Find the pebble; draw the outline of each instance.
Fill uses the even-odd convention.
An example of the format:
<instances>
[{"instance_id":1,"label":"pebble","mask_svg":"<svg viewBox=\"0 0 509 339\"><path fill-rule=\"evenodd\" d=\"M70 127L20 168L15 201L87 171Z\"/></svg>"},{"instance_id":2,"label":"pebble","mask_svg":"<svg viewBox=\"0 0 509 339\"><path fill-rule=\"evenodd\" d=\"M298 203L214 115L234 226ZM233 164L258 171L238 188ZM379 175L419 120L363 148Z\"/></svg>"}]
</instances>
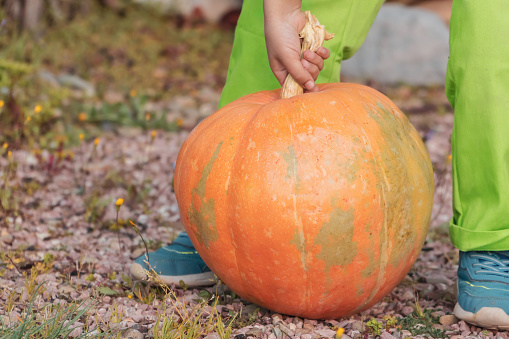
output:
<instances>
[{"instance_id":1,"label":"pebble","mask_svg":"<svg viewBox=\"0 0 509 339\"><path fill-rule=\"evenodd\" d=\"M406 316L413 313L414 310L413 307L407 306L405 306L401 311L402 314Z\"/></svg>"},{"instance_id":2,"label":"pebble","mask_svg":"<svg viewBox=\"0 0 509 339\"><path fill-rule=\"evenodd\" d=\"M246 336L262 337L263 335L263 330L255 327L256 328L251 328L248 332L247 330Z\"/></svg>"},{"instance_id":3,"label":"pebble","mask_svg":"<svg viewBox=\"0 0 509 339\"><path fill-rule=\"evenodd\" d=\"M456 316L449 314L451 315L447 315L441 316L439 320L440 324L441 324L445 326L450 326L454 324L457 324L459 320Z\"/></svg>"},{"instance_id":4,"label":"pebble","mask_svg":"<svg viewBox=\"0 0 509 339\"><path fill-rule=\"evenodd\" d=\"M134 329L131 328L123 330L120 334L120 339L142 339L144 338L143 334L138 331L135 329Z\"/></svg>"},{"instance_id":5,"label":"pebble","mask_svg":"<svg viewBox=\"0 0 509 339\"><path fill-rule=\"evenodd\" d=\"M470 332L470 325L469 325L464 321L459 321L458 323L460 331L464 332L466 331Z\"/></svg>"},{"instance_id":6,"label":"pebble","mask_svg":"<svg viewBox=\"0 0 509 339\"><path fill-rule=\"evenodd\" d=\"M387 332L383 332L382 334L381 332L380 338L383 339L396 339L396 337Z\"/></svg>"},{"instance_id":7,"label":"pebble","mask_svg":"<svg viewBox=\"0 0 509 339\"><path fill-rule=\"evenodd\" d=\"M335 336L336 332L330 329L325 329L327 328L323 329L316 330L313 332L321 336L329 338L333 338Z\"/></svg>"},{"instance_id":8,"label":"pebble","mask_svg":"<svg viewBox=\"0 0 509 339\"><path fill-rule=\"evenodd\" d=\"M355 331L362 332L363 328L363 322L361 321L354 321L352 324L352 329Z\"/></svg>"}]
</instances>

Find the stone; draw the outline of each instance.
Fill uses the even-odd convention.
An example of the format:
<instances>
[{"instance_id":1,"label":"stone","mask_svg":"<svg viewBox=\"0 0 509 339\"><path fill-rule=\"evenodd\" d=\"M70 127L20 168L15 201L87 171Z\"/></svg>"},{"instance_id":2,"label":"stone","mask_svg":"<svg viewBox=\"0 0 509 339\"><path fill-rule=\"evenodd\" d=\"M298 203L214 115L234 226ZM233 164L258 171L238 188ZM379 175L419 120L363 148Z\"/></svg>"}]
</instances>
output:
<instances>
[{"instance_id":1,"label":"stone","mask_svg":"<svg viewBox=\"0 0 509 339\"><path fill-rule=\"evenodd\" d=\"M458 323L460 331L465 332L467 332L467 330L470 334L470 325L468 325L465 321L461 320L463 321L459 321Z\"/></svg>"},{"instance_id":2,"label":"stone","mask_svg":"<svg viewBox=\"0 0 509 339\"><path fill-rule=\"evenodd\" d=\"M48 71L42 70L37 73L37 74L39 78L45 82L53 87L57 88L60 87L60 84L55 76L55 75Z\"/></svg>"},{"instance_id":3,"label":"stone","mask_svg":"<svg viewBox=\"0 0 509 339\"><path fill-rule=\"evenodd\" d=\"M130 328L122 331L121 330L120 337L122 339L143 339L144 337L144 335L137 330L132 328Z\"/></svg>"},{"instance_id":4,"label":"stone","mask_svg":"<svg viewBox=\"0 0 509 339\"><path fill-rule=\"evenodd\" d=\"M434 13L423 9L395 4L387 4L382 7L364 43L357 53L349 60L344 61L342 65L342 75L348 79L363 80L371 79L380 83L389 84L405 83L411 85L443 85L445 81L449 50L448 46L449 30L445 23Z\"/></svg>"},{"instance_id":5,"label":"stone","mask_svg":"<svg viewBox=\"0 0 509 339\"><path fill-rule=\"evenodd\" d=\"M261 338L263 335L263 329L258 328L254 327L256 328L252 328L244 334L246 334L246 336L253 336L259 338Z\"/></svg>"},{"instance_id":6,"label":"stone","mask_svg":"<svg viewBox=\"0 0 509 339\"><path fill-rule=\"evenodd\" d=\"M363 330L363 322L361 321L354 321L352 324L352 330L360 332L364 331Z\"/></svg>"},{"instance_id":7,"label":"stone","mask_svg":"<svg viewBox=\"0 0 509 339\"><path fill-rule=\"evenodd\" d=\"M95 96L95 87L89 82L77 76L69 74L61 74L56 78L61 85L82 91L86 96L91 97Z\"/></svg>"},{"instance_id":8,"label":"stone","mask_svg":"<svg viewBox=\"0 0 509 339\"><path fill-rule=\"evenodd\" d=\"M380 336L381 339L396 339L396 337L387 332L382 332Z\"/></svg>"},{"instance_id":9,"label":"stone","mask_svg":"<svg viewBox=\"0 0 509 339\"><path fill-rule=\"evenodd\" d=\"M323 329L318 329L314 331L314 333L320 335L321 337L334 338L334 337L336 333L337 332L327 328L321 328Z\"/></svg>"},{"instance_id":10,"label":"stone","mask_svg":"<svg viewBox=\"0 0 509 339\"><path fill-rule=\"evenodd\" d=\"M413 307L407 306L405 306L401 311L402 314L406 316L412 314L414 310Z\"/></svg>"},{"instance_id":11,"label":"stone","mask_svg":"<svg viewBox=\"0 0 509 339\"><path fill-rule=\"evenodd\" d=\"M439 318L440 325L441 324L445 326L450 326L459 322L459 319L455 316L451 314L449 315L445 315Z\"/></svg>"}]
</instances>

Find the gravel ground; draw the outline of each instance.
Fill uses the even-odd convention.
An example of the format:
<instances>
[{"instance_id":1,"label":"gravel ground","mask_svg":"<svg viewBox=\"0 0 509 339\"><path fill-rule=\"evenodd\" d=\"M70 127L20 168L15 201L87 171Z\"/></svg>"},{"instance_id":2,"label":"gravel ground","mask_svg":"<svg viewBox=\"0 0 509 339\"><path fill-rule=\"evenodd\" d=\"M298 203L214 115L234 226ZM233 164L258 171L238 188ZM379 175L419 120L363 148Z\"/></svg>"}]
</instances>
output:
<instances>
[{"instance_id":1,"label":"gravel ground","mask_svg":"<svg viewBox=\"0 0 509 339\"><path fill-rule=\"evenodd\" d=\"M44 281L44 290L37 302L67 303L72 300L99 299L95 311L104 319L111 319L114 303L122 306L125 316L118 326L124 328L123 337L150 337L162 301L156 300L146 305L124 288L118 288L122 282L121 272L127 274L131 261L143 252L143 244L132 228L124 227L119 233L111 229L116 219L115 201L119 197L125 199L118 215L121 223L128 219L136 221L144 238L152 249L170 242L182 228L175 197L171 190L172 168L180 146L197 120L211 111L217 102L217 97L209 93L205 99L179 98L167 104L173 114L184 116L185 128L177 133L159 132L152 142L150 132L124 128L102 136L95 150L93 138L74 149L75 156L72 161L61 161L48 170L50 154L43 152L39 158L28 150L14 151L13 158L18 164L15 178L9 183L10 187L18 187L14 193L20 205L20 215L3 216L0 221L0 248L18 259L17 268L7 269L0 279L0 318L14 321L22 315L28 301L22 273L43 260L47 252L55 256L54 264L48 272L38 277L38 281ZM433 329L445 337L486 337L509 338L506 332L483 331L451 316L456 296L455 286L458 252L449 242L447 225L452 213L451 201L450 136L452 130L453 116L441 89L411 89L402 87L394 89L382 89L407 113L425 141L435 169L436 189L431 228L422 252L410 273L386 298L368 310L348 318L318 321L280 315L257 307L235 296L225 305L215 306L226 318L230 312L242 309L245 316L254 315L251 321L234 328L233 335L238 339L252 337L326 338L335 336L337 327L345 328L344 338L371 338L366 323L371 317L383 321L386 316L412 320L412 329L425 328L428 334ZM381 338L423 337L400 325L381 332ZM176 297L191 306L203 290L175 288ZM414 314L417 299L419 306L427 312L433 324L420 324ZM10 313L5 309L8 295L17 290L20 296ZM204 289L212 293L220 290L228 293L228 288L222 285ZM116 291L115 295L104 295L104 286ZM7 167L7 158L1 157L0 164L4 172ZM206 338L216 338L217 334L211 333Z\"/></svg>"}]
</instances>

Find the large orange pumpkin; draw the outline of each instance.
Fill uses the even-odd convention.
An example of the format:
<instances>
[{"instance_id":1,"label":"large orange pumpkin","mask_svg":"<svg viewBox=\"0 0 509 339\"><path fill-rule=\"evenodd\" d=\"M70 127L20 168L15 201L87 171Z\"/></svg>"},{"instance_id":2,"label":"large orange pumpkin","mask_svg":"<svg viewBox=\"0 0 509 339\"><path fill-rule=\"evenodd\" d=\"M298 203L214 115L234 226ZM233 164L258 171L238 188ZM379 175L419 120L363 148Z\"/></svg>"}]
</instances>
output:
<instances>
[{"instance_id":1,"label":"large orange pumpkin","mask_svg":"<svg viewBox=\"0 0 509 339\"><path fill-rule=\"evenodd\" d=\"M226 106L206 119L192 131L179 153L174 180L175 190L183 223L198 251L209 267L233 290L245 299L278 312L309 318L337 318L358 312L376 303L401 281L416 259L425 239L431 215L434 187L432 166L422 141L403 113L385 96L373 89L357 84L320 84L318 93L299 94L303 91L290 76L281 90L268 91L246 96ZM306 12L307 22L302 32L304 50L308 48L314 51L327 39L333 38L310 12Z\"/></svg>"},{"instance_id":2,"label":"large orange pumpkin","mask_svg":"<svg viewBox=\"0 0 509 339\"><path fill-rule=\"evenodd\" d=\"M337 318L358 312L373 305L394 288L404 277L416 259L425 239L431 215L434 187L432 166L421 138L402 112L385 96L373 89L357 84L338 83L319 85L320 92L299 95L288 99L280 99L279 90L262 92L246 96L226 106L206 119L192 131L180 150L175 173L175 190L183 223L198 251L209 267L236 293L249 301L278 312L309 318Z\"/></svg>"}]
</instances>

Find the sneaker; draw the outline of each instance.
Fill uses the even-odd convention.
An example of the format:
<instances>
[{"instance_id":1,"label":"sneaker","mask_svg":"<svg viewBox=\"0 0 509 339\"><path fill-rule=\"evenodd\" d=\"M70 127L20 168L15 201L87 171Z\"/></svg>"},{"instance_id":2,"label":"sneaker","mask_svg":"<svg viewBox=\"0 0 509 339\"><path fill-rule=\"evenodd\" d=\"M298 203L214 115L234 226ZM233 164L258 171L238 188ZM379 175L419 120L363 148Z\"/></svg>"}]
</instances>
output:
<instances>
[{"instance_id":1,"label":"sneaker","mask_svg":"<svg viewBox=\"0 0 509 339\"><path fill-rule=\"evenodd\" d=\"M145 254L136 259L130 268L130 272L131 276L138 280L147 280L147 271L151 269L157 273L162 282L168 285L174 284L179 285L181 280L190 287L205 286L210 286L215 284L216 280L213 273L201 258L191 242L187 234L183 232L168 246L163 247L149 254L149 267Z\"/></svg>"},{"instance_id":2,"label":"sneaker","mask_svg":"<svg viewBox=\"0 0 509 339\"><path fill-rule=\"evenodd\" d=\"M455 307L454 312L457 318L461 319L476 326L488 329L503 330L509 330L509 251L499 252L485 252L471 251L469 252L460 252L458 272L458 302Z\"/></svg>"}]
</instances>

